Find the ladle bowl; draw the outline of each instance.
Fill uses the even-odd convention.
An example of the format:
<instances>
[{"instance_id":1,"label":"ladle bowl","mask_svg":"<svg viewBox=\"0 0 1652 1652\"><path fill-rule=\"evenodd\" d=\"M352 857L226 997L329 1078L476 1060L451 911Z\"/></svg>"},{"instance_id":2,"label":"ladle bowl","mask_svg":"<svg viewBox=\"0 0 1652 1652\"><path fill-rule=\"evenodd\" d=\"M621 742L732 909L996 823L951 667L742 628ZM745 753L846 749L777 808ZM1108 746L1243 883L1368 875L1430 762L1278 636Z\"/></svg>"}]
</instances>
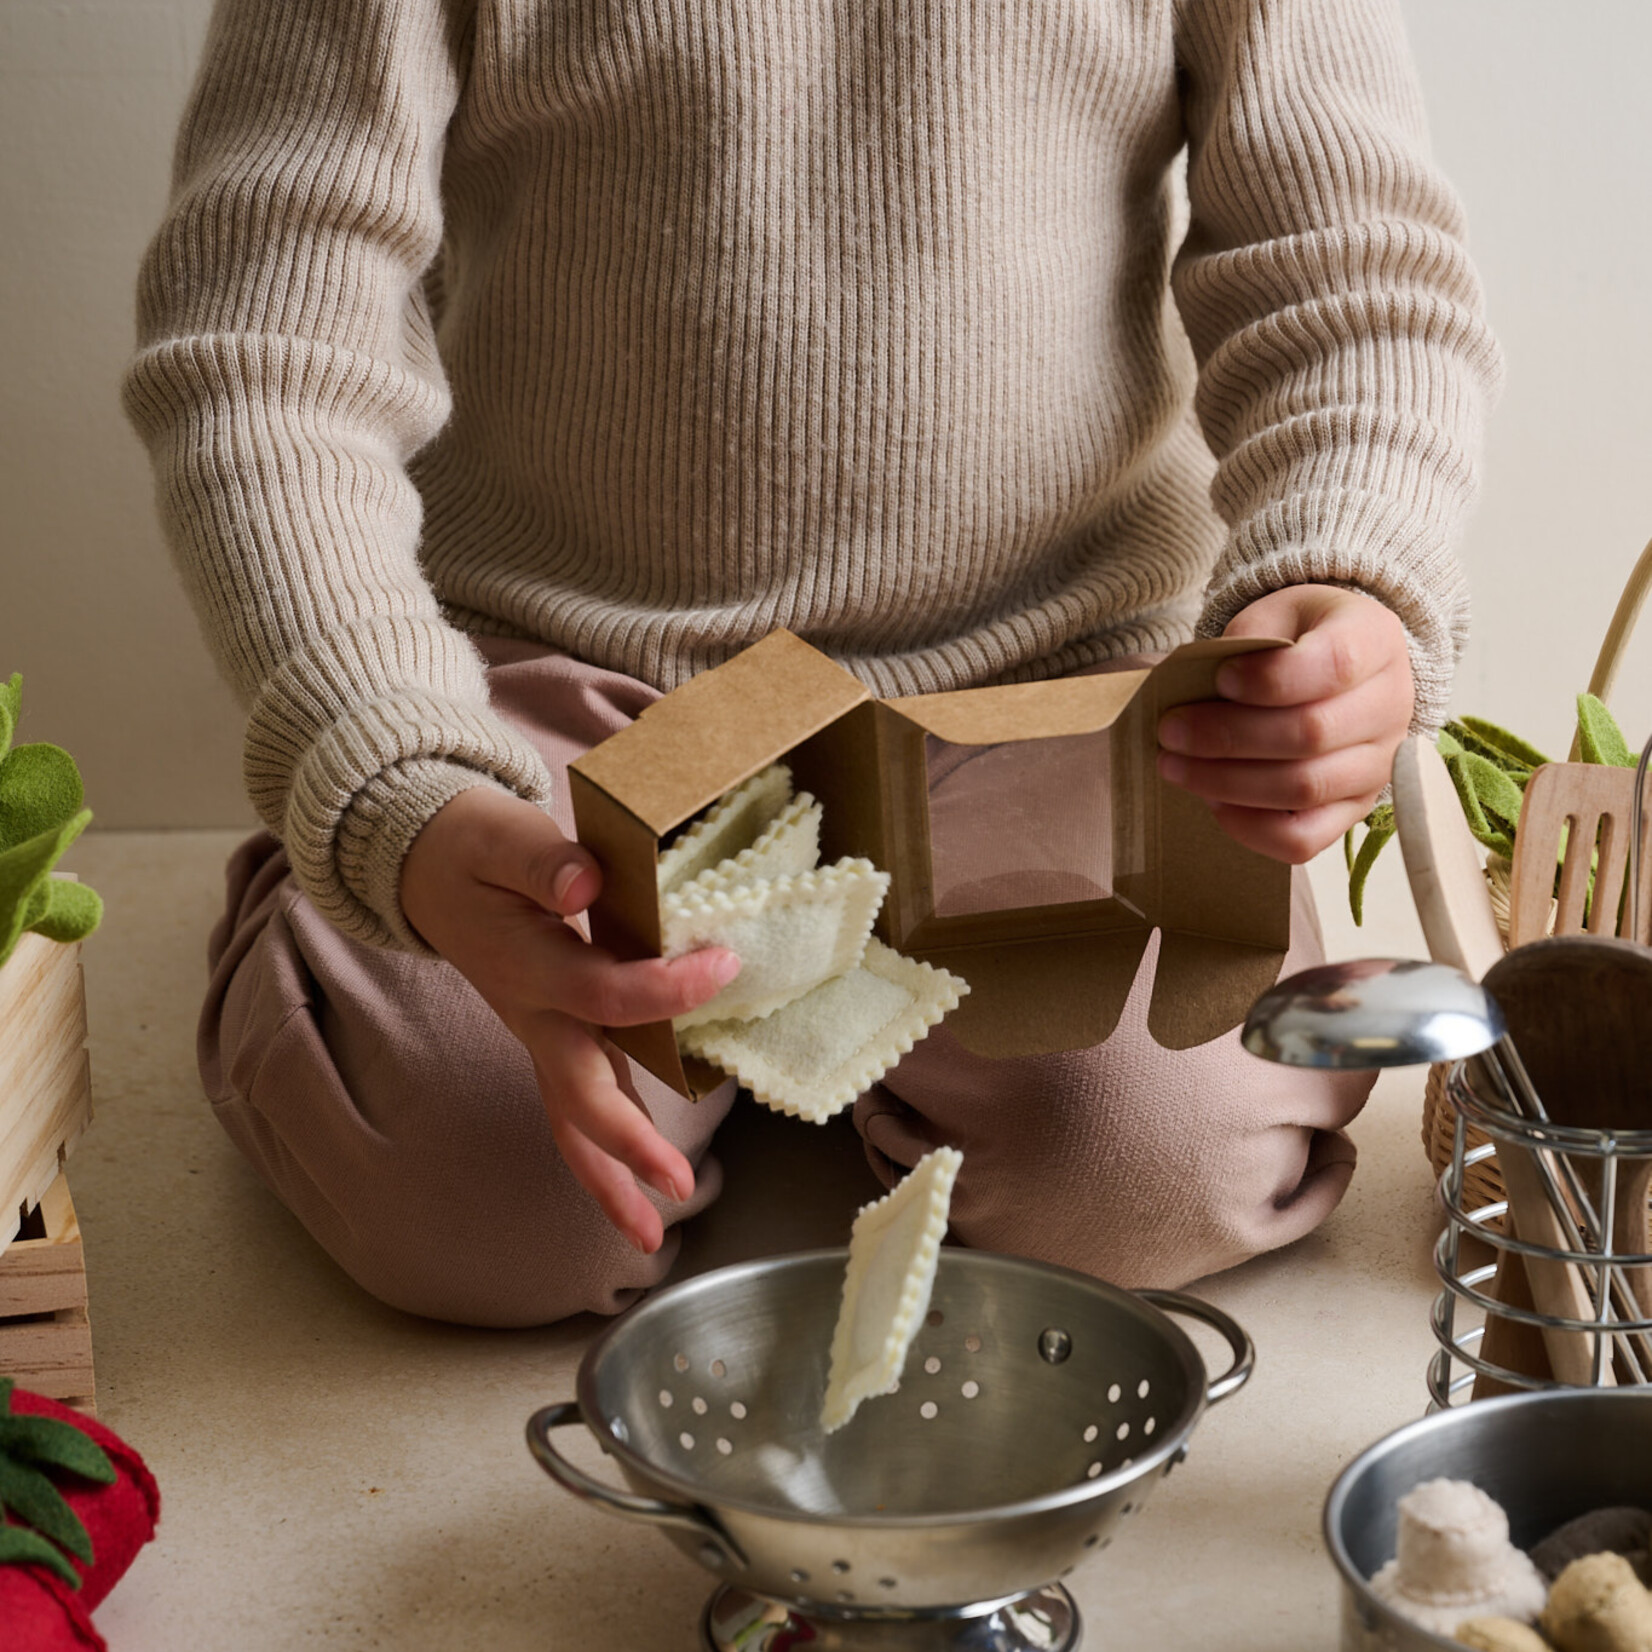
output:
<instances>
[{"instance_id":1,"label":"ladle bowl","mask_svg":"<svg viewBox=\"0 0 1652 1652\"><path fill-rule=\"evenodd\" d=\"M1256 1001L1246 1020L1241 1041L1255 1055L1289 1065L1320 1068L1363 1069L1448 1062L1480 1054L1498 1042L1506 1030L1501 1010L1488 992L1455 967L1438 962L1394 959L1366 959L1327 964L1301 971L1277 983Z\"/></svg>"}]
</instances>

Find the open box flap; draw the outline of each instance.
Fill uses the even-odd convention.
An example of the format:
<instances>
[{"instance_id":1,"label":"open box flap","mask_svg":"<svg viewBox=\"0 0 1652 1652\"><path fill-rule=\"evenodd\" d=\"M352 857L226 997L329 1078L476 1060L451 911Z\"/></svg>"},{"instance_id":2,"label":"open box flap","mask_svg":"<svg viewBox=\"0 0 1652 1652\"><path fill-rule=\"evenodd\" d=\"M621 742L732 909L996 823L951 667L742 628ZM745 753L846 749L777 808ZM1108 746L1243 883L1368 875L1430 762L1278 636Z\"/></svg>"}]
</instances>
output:
<instances>
[{"instance_id":1,"label":"open box flap","mask_svg":"<svg viewBox=\"0 0 1652 1652\"><path fill-rule=\"evenodd\" d=\"M696 676L644 710L636 720L576 760L571 770L624 806L659 838L869 696L872 691L835 663L791 633L778 630L721 665Z\"/></svg>"},{"instance_id":2,"label":"open box flap","mask_svg":"<svg viewBox=\"0 0 1652 1652\"><path fill-rule=\"evenodd\" d=\"M1257 996L1276 979L1289 943L1290 869L1229 839L1203 801L1158 780L1154 729L1173 705L1214 697L1216 670L1229 657L1282 645L1265 639L1212 639L1185 645L1152 669L887 701L889 713L948 743L982 745L1090 733L1117 725L1126 747L1114 757L1113 784L1132 817L1121 826L1140 835L1144 853L1140 871L1118 870L1113 899L935 918L928 818L910 818L895 847L903 905L896 920L909 951L970 981L972 993L947 1021L953 1037L974 1052L995 1057L1089 1047L1110 1035L1122 1013L1153 928L1162 930L1149 1015L1149 1030L1162 1046L1179 1049L1206 1042L1239 1024ZM888 739L889 770L921 763L922 742ZM902 789L910 800L920 788L909 781Z\"/></svg>"}]
</instances>

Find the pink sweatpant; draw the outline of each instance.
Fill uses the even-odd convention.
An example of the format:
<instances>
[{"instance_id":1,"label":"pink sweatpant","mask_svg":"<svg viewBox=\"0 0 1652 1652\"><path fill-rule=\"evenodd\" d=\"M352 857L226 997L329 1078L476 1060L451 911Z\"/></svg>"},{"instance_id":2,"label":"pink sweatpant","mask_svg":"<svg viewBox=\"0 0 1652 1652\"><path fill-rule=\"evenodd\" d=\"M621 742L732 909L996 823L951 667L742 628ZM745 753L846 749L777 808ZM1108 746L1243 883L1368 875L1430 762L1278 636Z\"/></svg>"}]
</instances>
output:
<instances>
[{"instance_id":1,"label":"pink sweatpant","mask_svg":"<svg viewBox=\"0 0 1652 1652\"><path fill-rule=\"evenodd\" d=\"M697 1166L698 1187L687 1204L657 1200L669 1228L665 1247L645 1258L614 1232L565 1167L552 1140L526 1054L459 974L443 963L362 947L333 931L296 888L280 845L258 833L229 862L227 911L211 937L212 978L199 1029L200 1071L218 1118L270 1187L352 1278L389 1304L441 1319L494 1326L540 1325L580 1311L616 1312L664 1277L677 1250L676 1224L710 1204L722 1186L711 1138L736 1101L732 1082L695 1105L636 1068L636 1091L660 1130ZM1336 1206L1354 1169L1354 1147L1342 1131L1369 1094L1370 1078L1278 1068L1245 1054L1234 1033L1190 1051L1159 1048L1145 1027L1157 942L1149 947L1118 1030L1096 1049L993 1061L963 1051L941 1025L855 1107L872 1169L888 1184L934 1145L952 1143L966 1156L953 1202L953 1238L977 1247L1041 1257L1129 1286L1179 1284L1304 1236ZM523 643L484 642L496 708L531 737L554 774L658 697L647 685ZM1322 959L1321 940L1305 877L1295 880L1288 973ZM552 813L573 834L565 785Z\"/></svg>"}]
</instances>

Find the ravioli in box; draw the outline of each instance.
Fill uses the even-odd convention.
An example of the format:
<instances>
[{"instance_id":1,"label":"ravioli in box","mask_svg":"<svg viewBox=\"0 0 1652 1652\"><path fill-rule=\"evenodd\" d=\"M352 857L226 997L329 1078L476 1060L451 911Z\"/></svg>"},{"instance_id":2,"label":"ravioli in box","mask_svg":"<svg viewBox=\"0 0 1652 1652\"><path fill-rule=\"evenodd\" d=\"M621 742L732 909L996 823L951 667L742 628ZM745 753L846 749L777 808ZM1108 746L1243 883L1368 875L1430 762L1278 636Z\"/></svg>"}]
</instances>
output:
<instances>
[{"instance_id":1,"label":"ravioli in box","mask_svg":"<svg viewBox=\"0 0 1652 1652\"><path fill-rule=\"evenodd\" d=\"M1229 840L1201 801L1157 779L1155 727L1170 706L1211 697L1222 659L1278 643L1230 638L1189 643L1152 668L879 701L852 675L792 634L781 630L666 696L570 768L578 837L604 866L604 891L590 915L594 940L620 957L661 956L686 903L662 896L662 878L676 890L689 884L739 914L753 902L739 887L758 878L786 881L787 908L854 899L837 885L887 874L866 956L892 976L886 950L969 983L945 1025L966 1049L997 1058L1092 1046L1115 1027L1154 928L1162 934L1148 1023L1167 1048L1190 1048L1239 1024L1254 999L1276 979L1289 942L1290 869ZM704 1021L698 1031L665 1023L610 1030L615 1044L684 1096L700 1097L724 1080L723 1067L679 1048L679 1041L712 1052L727 1021ZM764 813L748 847L764 860L743 878L741 853L720 866L696 835L696 821L748 783ZM782 871L800 833L817 849L821 871ZM790 885L805 876L830 887L802 891ZM787 773L785 796L770 775L780 764Z\"/></svg>"}]
</instances>

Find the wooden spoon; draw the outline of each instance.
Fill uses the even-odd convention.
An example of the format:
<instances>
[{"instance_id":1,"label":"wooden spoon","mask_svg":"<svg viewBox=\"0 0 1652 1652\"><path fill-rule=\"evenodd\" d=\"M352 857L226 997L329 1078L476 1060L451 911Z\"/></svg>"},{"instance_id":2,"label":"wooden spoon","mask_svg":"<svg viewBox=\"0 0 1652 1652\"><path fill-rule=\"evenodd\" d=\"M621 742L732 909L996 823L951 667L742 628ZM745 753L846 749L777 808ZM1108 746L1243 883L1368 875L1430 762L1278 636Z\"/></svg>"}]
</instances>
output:
<instances>
[{"instance_id":1,"label":"wooden spoon","mask_svg":"<svg viewBox=\"0 0 1652 1652\"><path fill-rule=\"evenodd\" d=\"M1485 975L1485 983L1503 1010L1512 1037L1552 1120L1560 1125L1605 1130L1652 1130L1652 1068L1643 1039L1652 1022L1652 949L1631 941L1599 936L1557 936L1513 949ZM1652 1158L1625 1158L1618 1165L1610 1246L1616 1254L1646 1254L1648 1193L1652 1186ZM1652 1315L1652 1282L1646 1267L1625 1270L1643 1312Z\"/></svg>"}]
</instances>

